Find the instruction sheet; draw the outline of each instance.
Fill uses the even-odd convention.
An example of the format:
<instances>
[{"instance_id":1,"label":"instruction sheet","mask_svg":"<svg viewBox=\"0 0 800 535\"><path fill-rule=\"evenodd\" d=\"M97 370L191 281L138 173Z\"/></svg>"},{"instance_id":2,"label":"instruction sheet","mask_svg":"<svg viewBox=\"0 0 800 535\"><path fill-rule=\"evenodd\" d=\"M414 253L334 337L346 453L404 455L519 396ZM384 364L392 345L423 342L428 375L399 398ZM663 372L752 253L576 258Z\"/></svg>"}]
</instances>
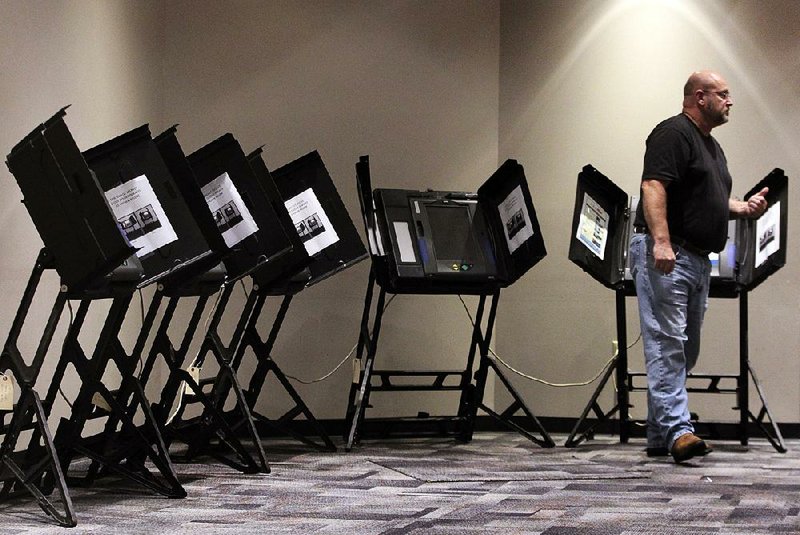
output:
<instances>
[{"instance_id":1,"label":"instruction sheet","mask_svg":"<svg viewBox=\"0 0 800 535\"><path fill-rule=\"evenodd\" d=\"M609 216L607 212L591 197L585 193L579 221L576 238L582 243L596 256L603 260L608 236Z\"/></svg>"},{"instance_id":2,"label":"instruction sheet","mask_svg":"<svg viewBox=\"0 0 800 535\"><path fill-rule=\"evenodd\" d=\"M232 247L258 231L258 227L227 172L226 172L201 188L202 193L227 246Z\"/></svg>"},{"instance_id":3,"label":"instruction sheet","mask_svg":"<svg viewBox=\"0 0 800 535\"><path fill-rule=\"evenodd\" d=\"M525 202L521 186L518 186L499 204L498 209L510 253L514 253L525 241L533 235L533 229Z\"/></svg>"},{"instance_id":4,"label":"instruction sheet","mask_svg":"<svg viewBox=\"0 0 800 535\"><path fill-rule=\"evenodd\" d=\"M308 254L311 256L340 240L332 224L313 191L313 189L309 188L286 201L285 205Z\"/></svg>"},{"instance_id":5,"label":"instruction sheet","mask_svg":"<svg viewBox=\"0 0 800 535\"><path fill-rule=\"evenodd\" d=\"M160 248L178 239L176 234L155 194L149 181L145 175L141 175L105 192L106 197L122 231L132 246L137 248L136 255L141 258Z\"/></svg>"},{"instance_id":6,"label":"instruction sheet","mask_svg":"<svg viewBox=\"0 0 800 535\"><path fill-rule=\"evenodd\" d=\"M770 207L756 222L756 237L757 243L755 255L755 267L757 268L765 262L769 256L778 251L780 247L780 202L778 201Z\"/></svg>"}]
</instances>

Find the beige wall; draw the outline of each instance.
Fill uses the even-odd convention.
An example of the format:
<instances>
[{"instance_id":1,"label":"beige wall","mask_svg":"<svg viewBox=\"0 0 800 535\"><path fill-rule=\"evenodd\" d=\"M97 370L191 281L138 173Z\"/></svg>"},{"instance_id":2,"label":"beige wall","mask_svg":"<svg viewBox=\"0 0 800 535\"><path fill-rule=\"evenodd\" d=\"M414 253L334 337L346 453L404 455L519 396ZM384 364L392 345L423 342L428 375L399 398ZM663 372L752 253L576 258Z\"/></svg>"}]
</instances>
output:
<instances>
[{"instance_id":1,"label":"beige wall","mask_svg":"<svg viewBox=\"0 0 800 535\"><path fill-rule=\"evenodd\" d=\"M474 190L507 156L524 164L550 255L502 297L495 341L499 354L522 370L560 383L591 377L609 356L614 335L613 295L566 259L576 175L584 164L592 163L630 193L637 188L644 138L657 121L679 110L680 89L691 69L715 67L727 75L736 99L731 123L717 132L729 158L739 195L776 165L797 177L800 164L794 142L800 120L794 95L798 82L796 35L800 22L791 2L608 1L602 2L338 2L184 1L155 2L29 2L0 0L1 146L7 152L27 131L66 104L73 104L66 119L80 147L87 148L148 121L154 133L177 122L183 148L189 152L227 131L234 133L246 151L265 144L265 159L272 169L317 148L360 231L353 165L361 154L370 154L375 186ZM369 267L365 262L297 296L273 354L285 371L305 379L318 378L342 359L355 342ZM790 250L789 265L751 295L751 356L779 420L800 420L796 268ZM381 342L381 364L399 368L458 368L463 362L470 325L457 298L399 296L386 314ZM0 333L5 333L40 244L10 173L1 169L2 217L0 288L7 305L0 309ZM728 370L735 359L736 303L716 301L709 312L701 369L718 372ZM555 389L514 380L538 416L577 416L592 388ZM325 382L297 388L319 418L342 418L350 379L349 364ZM375 414L451 413L453 398L375 394ZM262 396L261 410L274 417L285 404L271 388ZM732 418L729 399L708 401L715 415ZM629 303L631 342L638 332L634 303ZM237 290L228 319L230 324L244 296ZM798 233L791 231L790 248L796 250ZM632 350L632 364L639 363L639 345ZM134 313L126 333L137 332Z\"/></svg>"},{"instance_id":2,"label":"beige wall","mask_svg":"<svg viewBox=\"0 0 800 535\"><path fill-rule=\"evenodd\" d=\"M229 130L247 151L264 144L266 164L274 169L314 149L319 151L360 233L362 228L355 187L354 166L360 155L369 154L374 186L473 190L496 169L498 116L499 6L484 2L185 2L166 2L165 105L167 119L182 124L178 134L187 153ZM285 372L307 380L319 378L343 359L356 342L369 266L366 261L299 294L293 302L273 355ZM385 368L448 369L464 365L470 324L457 298L399 296L387 311L381 334L381 362ZM350 362L324 383L297 387L318 418L342 418L352 375ZM436 409L416 395L374 395L375 414L394 414ZM263 413L274 416L281 412L280 389L266 388L261 399ZM454 413L458 397L444 398L443 413ZM266 314L261 326L265 336L273 315ZM243 293L236 291L232 310L243 300Z\"/></svg>"},{"instance_id":3,"label":"beige wall","mask_svg":"<svg viewBox=\"0 0 800 535\"><path fill-rule=\"evenodd\" d=\"M79 147L85 150L129 129L157 118L161 115L162 86L161 71L162 28L158 22L161 18L161 4L156 2L94 1L67 2L3 0L0 4L0 105L0 146L4 160L11 148L36 126L65 106L71 105L66 120ZM0 247L7 253L0 256L2 285L11 280L26 279L41 244L24 207L20 204L21 194L4 164L0 170L2 194ZM0 310L3 325L7 324L13 311L4 306ZM17 292L3 289L2 295L11 302Z\"/></svg>"},{"instance_id":4,"label":"beige wall","mask_svg":"<svg viewBox=\"0 0 800 535\"><path fill-rule=\"evenodd\" d=\"M508 292L499 320L498 349L513 365L554 382L570 382L592 377L610 355L615 332L614 295L566 259L577 175L584 164L591 163L631 195L638 191L645 137L657 122L680 111L682 86L692 70L715 68L727 76L735 101L730 123L713 132L725 150L734 179L734 194L741 195L774 167L783 167L792 182L800 170L796 139L800 117L796 94L800 75L797 66L800 13L793 2L707 2L678 0L671 2L625 0L600 2L510 1L501 3L500 158L513 156L524 162L550 255L514 289ZM797 275L800 268L795 258L800 234L794 217L790 217L788 265L750 295L750 354L777 420L797 422L800 415L800 378ZM737 371L738 316L736 302L711 300L698 371L729 373ZM588 399L593 387L558 389L518 381L522 390L540 414L575 417ZM734 420L732 396L696 396L691 408L704 417ZM635 300L628 299L629 343L639 334ZM642 370L641 343L631 349L631 369ZM642 416L646 408L643 397L637 397L634 414ZM790 206L796 206L798 189L790 187Z\"/></svg>"},{"instance_id":5,"label":"beige wall","mask_svg":"<svg viewBox=\"0 0 800 535\"><path fill-rule=\"evenodd\" d=\"M72 2L42 0L26 1L1 0L0 5L0 147L3 159L18 141L64 106L71 105L65 119L79 147L85 150L128 130L159 118L162 113L161 51L163 46L163 3L152 1L83 0ZM21 201L21 192L6 166L2 165L0 172L0 279L0 335L4 342L19 301L42 243ZM55 296L59 281L52 274L45 274L41 291L32 309L20 345L29 363ZM68 318L65 311L53 347L53 355L45 361L39 384L40 394L44 396ZM84 344L98 334L103 313L91 311L85 330ZM122 338L124 344L131 344L138 332L139 317L134 313L126 325ZM71 400L78 393L74 370L69 372L62 390ZM66 414L67 406L59 399L53 415Z\"/></svg>"}]
</instances>

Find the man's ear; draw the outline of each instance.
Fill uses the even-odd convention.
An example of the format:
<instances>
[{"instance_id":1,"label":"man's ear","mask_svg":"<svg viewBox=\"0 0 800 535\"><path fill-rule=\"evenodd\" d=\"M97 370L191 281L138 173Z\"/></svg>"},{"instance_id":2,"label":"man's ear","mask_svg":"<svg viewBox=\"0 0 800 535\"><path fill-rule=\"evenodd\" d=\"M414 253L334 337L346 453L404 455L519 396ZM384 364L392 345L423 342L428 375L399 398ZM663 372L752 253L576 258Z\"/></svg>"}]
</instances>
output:
<instances>
[{"instance_id":1,"label":"man's ear","mask_svg":"<svg viewBox=\"0 0 800 535\"><path fill-rule=\"evenodd\" d=\"M694 92L697 102L702 105L705 101L704 96L705 92L703 90L699 89Z\"/></svg>"}]
</instances>

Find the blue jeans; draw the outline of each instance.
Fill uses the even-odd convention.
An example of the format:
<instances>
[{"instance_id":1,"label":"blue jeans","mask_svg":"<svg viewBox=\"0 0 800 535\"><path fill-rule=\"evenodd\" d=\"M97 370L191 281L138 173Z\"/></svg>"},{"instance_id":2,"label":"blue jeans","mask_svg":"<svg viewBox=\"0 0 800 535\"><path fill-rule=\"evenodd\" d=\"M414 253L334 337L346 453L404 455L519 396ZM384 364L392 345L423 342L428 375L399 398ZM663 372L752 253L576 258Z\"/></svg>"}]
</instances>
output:
<instances>
[{"instance_id":1,"label":"blue jeans","mask_svg":"<svg viewBox=\"0 0 800 535\"><path fill-rule=\"evenodd\" d=\"M647 441L650 448L671 447L677 438L695 430L691 424L686 387L686 375L695 365L699 354L701 327L707 307L711 268L709 259L688 251L673 243L676 259L675 268L668 275L654 268L652 236L645 234L634 234L630 242L631 268L638 298L640 321L648 383Z\"/></svg>"}]
</instances>

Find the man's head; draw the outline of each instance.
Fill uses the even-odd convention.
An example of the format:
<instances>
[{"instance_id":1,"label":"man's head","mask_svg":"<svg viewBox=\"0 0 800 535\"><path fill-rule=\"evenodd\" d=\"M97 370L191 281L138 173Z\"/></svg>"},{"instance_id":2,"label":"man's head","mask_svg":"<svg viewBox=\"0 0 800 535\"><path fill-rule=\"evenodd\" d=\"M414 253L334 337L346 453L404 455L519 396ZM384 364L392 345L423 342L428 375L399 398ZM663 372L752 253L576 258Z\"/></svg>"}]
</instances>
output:
<instances>
[{"instance_id":1,"label":"man's head","mask_svg":"<svg viewBox=\"0 0 800 535\"><path fill-rule=\"evenodd\" d=\"M722 76L712 71L699 71L693 73L686 82L684 89L683 111L688 114L703 131L708 134L712 128L726 123L729 119L729 112L733 103L728 84Z\"/></svg>"}]
</instances>

